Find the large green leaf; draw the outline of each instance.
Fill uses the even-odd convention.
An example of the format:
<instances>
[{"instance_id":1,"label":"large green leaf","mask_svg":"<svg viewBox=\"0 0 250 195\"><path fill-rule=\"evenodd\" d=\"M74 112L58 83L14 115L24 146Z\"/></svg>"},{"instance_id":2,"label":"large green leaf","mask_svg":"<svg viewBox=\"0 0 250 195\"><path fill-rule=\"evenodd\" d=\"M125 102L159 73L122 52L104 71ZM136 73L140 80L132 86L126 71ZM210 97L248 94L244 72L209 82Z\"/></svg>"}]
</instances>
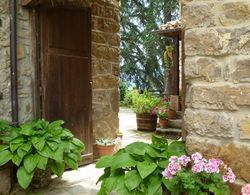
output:
<instances>
[{"instance_id":1,"label":"large green leaf","mask_svg":"<svg viewBox=\"0 0 250 195\"><path fill-rule=\"evenodd\" d=\"M79 152L79 154L73 153L69 153L67 154L69 158L74 159L72 160L77 161L81 160L81 156Z\"/></svg>"},{"instance_id":2,"label":"large green leaf","mask_svg":"<svg viewBox=\"0 0 250 195\"><path fill-rule=\"evenodd\" d=\"M3 150L5 151L1 151L0 154L0 166L4 165L5 164L10 160L11 160L13 156L11 152L8 150Z\"/></svg>"},{"instance_id":3,"label":"large green leaf","mask_svg":"<svg viewBox=\"0 0 250 195\"><path fill-rule=\"evenodd\" d=\"M23 159L24 158L22 158L16 153L15 153L12 158L12 162L16 165L19 166Z\"/></svg>"},{"instance_id":4,"label":"large green leaf","mask_svg":"<svg viewBox=\"0 0 250 195\"><path fill-rule=\"evenodd\" d=\"M136 170L134 170L127 172L125 175L125 184L129 191L133 190L137 187L139 186L142 181L142 179L139 174Z\"/></svg>"},{"instance_id":5,"label":"large green leaf","mask_svg":"<svg viewBox=\"0 0 250 195\"><path fill-rule=\"evenodd\" d=\"M51 149L52 150L54 151L58 148L59 144L57 142L51 141L47 141L46 144L48 144L48 145Z\"/></svg>"},{"instance_id":6,"label":"large green leaf","mask_svg":"<svg viewBox=\"0 0 250 195\"><path fill-rule=\"evenodd\" d=\"M141 177L144 179L145 178L153 172L157 167L158 166L154 163L150 163L145 161L143 162L137 162L137 168Z\"/></svg>"},{"instance_id":7,"label":"large green leaf","mask_svg":"<svg viewBox=\"0 0 250 195\"><path fill-rule=\"evenodd\" d=\"M185 146L184 142L176 141L172 142L168 147L168 151L169 157L174 155L179 156L183 154L186 154Z\"/></svg>"},{"instance_id":8,"label":"large green leaf","mask_svg":"<svg viewBox=\"0 0 250 195\"><path fill-rule=\"evenodd\" d=\"M150 187L148 189L148 194L151 195L155 195L158 191L162 191L160 189L161 187L162 177L156 176L154 177L150 177L149 181L150 183Z\"/></svg>"},{"instance_id":9,"label":"large green leaf","mask_svg":"<svg viewBox=\"0 0 250 195\"><path fill-rule=\"evenodd\" d=\"M35 148L40 151L42 151L42 150L44 147L45 143L45 139L44 138L32 137L32 143Z\"/></svg>"},{"instance_id":10,"label":"large green leaf","mask_svg":"<svg viewBox=\"0 0 250 195\"><path fill-rule=\"evenodd\" d=\"M51 168L53 172L54 173L59 177L61 177L63 175L65 168L65 164L63 163L59 163L55 161L53 161L51 165Z\"/></svg>"},{"instance_id":11,"label":"large green leaf","mask_svg":"<svg viewBox=\"0 0 250 195\"><path fill-rule=\"evenodd\" d=\"M167 149L168 147L168 141L165 139L161 137L156 135L152 135L152 145L156 147L157 148Z\"/></svg>"},{"instance_id":12,"label":"large green leaf","mask_svg":"<svg viewBox=\"0 0 250 195\"><path fill-rule=\"evenodd\" d=\"M34 133L33 125L29 123L25 124L23 124L19 127L21 127L20 135L21 134L29 136L33 135Z\"/></svg>"},{"instance_id":13,"label":"large green leaf","mask_svg":"<svg viewBox=\"0 0 250 195\"><path fill-rule=\"evenodd\" d=\"M39 154L45 157L49 158L53 158L54 154L54 153L50 148L50 146L49 148L46 144L43 149L40 151L38 151Z\"/></svg>"},{"instance_id":14,"label":"large green leaf","mask_svg":"<svg viewBox=\"0 0 250 195\"><path fill-rule=\"evenodd\" d=\"M17 153L21 159L22 158L29 152L27 152L25 151L20 148L17 149Z\"/></svg>"},{"instance_id":15,"label":"large green leaf","mask_svg":"<svg viewBox=\"0 0 250 195\"><path fill-rule=\"evenodd\" d=\"M9 145L0 145L0 151L3 151L9 148Z\"/></svg>"},{"instance_id":16,"label":"large green leaf","mask_svg":"<svg viewBox=\"0 0 250 195\"><path fill-rule=\"evenodd\" d=\"M28 142L28 143L23 144L20 148L25 151L28 152L31 148L32 144L31 146L31 143Z\"/></svg>"},{"instance_id":17,"label":"large green leaf","mask_svg":"<svg viewBox=\"0 0 250 195\"><path fill-rule=\"evenodd\" d=\"M57 149L58 150L54 151L54 155L50 157L53 159L58 162L62 162L63 160L63 148L59 148L61 147L57 148Z\"/></svg>"},{"instance_id":18,"label":"large green leaf","mask_svg":"<svg viewBox=\"0 0 250 195\"><path fill-rule=\"evenodd\" d=\"M53 131L52 132L57 129L62 129L61 125L65 124L64 123L64 121L62 120L57 120L52 122L51 122L48 127L49 131Z\"/></svg>"},{"instance_id":19,"label":"large green leaf","mask_svg":"<svg viewBox=\"0 0 250 195\"><path fill-rule=\"evenodd\" d=\"M132 158L130 154L126 153L120 153L119 155L113 156L112 164L111 165L111 169L113 170L119 168L123 168L136 166L136 161Z\"/></svg>"},{"instance_id":20,"label":"large green leaf","mask_svg":"<svg viewBox=\"0 0 250 195\"><path fill-rule=\"evenodd\" d=\"M101 159L97 161L96 166L96 168L102 168L111 167L113 158L113 156L105 156L101 157Z\"/></svg>"},{"instance_id":21,"label":"large green leaf","mask_svg":"<svg viewBox=\"0 0 250 195\"><path fill-rule=\"evenodd\" d=\"M101 181L109 177L111 172L110 167L104 169L104 174L100 176L97 182L95 183L97 184Z\"/></svg>"},{"instance_id":22,"label":"large green leaf","mask_svg":"<svg viewBox=\"0 0 250 195\"><path fill-rule=\"evenodd\" d=\"M145 155L147 148L149 147L147 143L141 142L133 142L135 143L129 144L129 145L125 147L126 152L130 153L128 154L144 155Z\"/></svg>"},{"instance_id":23,"label":"large green leaf","mask_svg":"<svg viewBox=\"0 0 250 195\"><path fill-rule=\"evenodd\" d=\"M36 167L38 163L38 159L36 158L37 157L31 154L30 154L24 158L24 164L23 162L24 167L29 173L33 172Z\"/></svg>"},{"instance_id":24,"label":"large green leaf","mask_svg":"<svg viewBox=\"0 0 250 195\"><path fill-rule=\"evenodd\" d=\"M19 137L17 138L16 138L12 140L11 141L12 144L16 143L15 144L19 143L23 143L24 142L24 138L23 137Z\"/></svg>"},{"instance_id":25,"label":"large green leaf","mask_svg":"<svg viewBox=\"0 0 250 195\"><path fill-rule=\"evenodd\" d=\"M47 166L48 160L48 158L40 155L39 154L35 154L35 158L36 158L38 162L37 167L40 169L45 170Z\"/></svg>"},{"instance_id":26,"label":"large green leaf","mask_svg":"<svg viewBox=\"0 0 250 195\"><path fill-rule=\"evenodd\" d=\"M10 143L10 149L12 153L16 151L23 143Z\"/></svg>"},{"instance_id":27,"label":"large green leaf","mask_svg":"<svg viewBox=\"0 0 250 195\"><path fill-rule=\"evenodd\" d=\"M65 154L64 159L65 163L71 168L75 170L78 168L78 163L72 159L70 158L66 155Z\"/></svg>"},{"instance_id":28,"label":"large green leaf","mask_svg":"<svg viewBox=\"0 0 250 195\"><path fill-rule=\"evenodd\" d=\"M72 143L78 147L82 150L83 150L85 146L84 145L79 139L75 138L73 138L72 141Z\"/></svg>"},{"instance_id":29,"label":"large green leaf","mask_svg":"<svg viewBox=\"0 0 250 195\"><path fill-rule=\"evenodd\" d=\"M154 158L157 157L161 156L160 155L153 147L149 146L148 146L146 150L146 153L150 156Z\"/></svg>"},{"instance_id":30,"label":"large green leaf","mask_svg":"<svg viewBox=\"0 0 250 195\"><path fill-rule=\"evenodd\" d=\"M34 172L30 173L27 171L26 170L22 165L21 168L20 166L17 172L17 176L18 182L22 188L27 189L31 182L33 177L33 173Z\"/></svg>"}]
</instances>

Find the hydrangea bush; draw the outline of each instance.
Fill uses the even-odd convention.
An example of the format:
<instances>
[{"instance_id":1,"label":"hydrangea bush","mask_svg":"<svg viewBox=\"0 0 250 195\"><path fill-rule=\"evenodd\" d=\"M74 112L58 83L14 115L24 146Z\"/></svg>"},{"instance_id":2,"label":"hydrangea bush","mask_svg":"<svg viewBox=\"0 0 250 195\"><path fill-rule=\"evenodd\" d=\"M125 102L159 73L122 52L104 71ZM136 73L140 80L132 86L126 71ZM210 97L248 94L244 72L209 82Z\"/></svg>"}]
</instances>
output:
<instances>
[{"instance_id":1,"label":"hydrangea bush","mask_svg":"<svg viewBox=\"0 0 250 195\"><path fill-rule=\"evenodd\" d=\"M230 194L228 183L233 183L236 178L231 168L224 164L222 160L213 158L208 160L202 157L202 155L198 153L195 153L190 156L183 155L179 157L175 156L170 157L168 166L162 173L163 177L165 178L163 182L166 185L167 189L175 194L180 194L183 192L200 195L204 194L213 193L217 195L223 194L224 195Z\"/></svg>"},{"instance_id":2,"label":"hydrangea bush","mask_svg":"<svg viewBox=\"0 0 250 195\"><path fill-rule=\"evenodd\" d=\"M242 195L250 195L250 184L246 184L246 185L242 187L241 192Z\"/></svg>"}]
</instances>

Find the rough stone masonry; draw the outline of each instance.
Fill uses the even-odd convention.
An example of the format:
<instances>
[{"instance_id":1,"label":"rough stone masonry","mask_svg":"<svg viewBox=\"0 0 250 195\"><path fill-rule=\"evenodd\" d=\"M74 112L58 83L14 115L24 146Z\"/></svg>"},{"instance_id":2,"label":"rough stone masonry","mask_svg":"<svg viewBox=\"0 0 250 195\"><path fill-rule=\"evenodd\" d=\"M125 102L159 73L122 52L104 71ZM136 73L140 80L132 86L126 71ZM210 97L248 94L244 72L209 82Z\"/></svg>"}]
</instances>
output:
<instances>
[{"instance_id":1,"label":"rough stone masonry","mask_svg":"<svg viewBox=\"0 0 250 195\"><path fill-rule=\"evenodd\" d=\"M185 64L184 62L187 89L186 94L186 109L184 117L184 125L188 133L187 140L187 146L189 153L199 151L207 157L218 157L223 159L235 171L239 181L250 183L250 0L228 0L224 1L212 0L181 0L181 13L185 28Z\"/></svg>"}]
</instances>

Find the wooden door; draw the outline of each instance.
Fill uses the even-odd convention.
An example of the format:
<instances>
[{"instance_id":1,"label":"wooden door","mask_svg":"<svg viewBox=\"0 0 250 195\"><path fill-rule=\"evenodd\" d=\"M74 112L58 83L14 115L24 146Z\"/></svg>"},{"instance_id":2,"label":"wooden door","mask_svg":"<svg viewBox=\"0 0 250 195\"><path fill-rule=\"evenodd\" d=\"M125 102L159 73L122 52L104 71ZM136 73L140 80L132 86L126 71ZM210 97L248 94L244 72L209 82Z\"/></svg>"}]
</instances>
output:
<instances>
[{"instance_id":1,"label":"wooden door","mask_svg":"<svg viewBox=\"0 0 250 195\"><path fill-rule=\"evenodd\" d=\"M43 92L42 95L42 107L43 117L50 121L61 119L65 121L65 127L71 130L76 137L84 142L85 146L85 153L84 163L91 162L93 158L92 151L93 145L92 147L91 102L91 72L90 68L91 42L91 27L90 10L86 8L77 10L74 9L52 8L40 10L40 14L41 50L41 66L42 80L41 84Z\"/></svg>"}]
</instances>

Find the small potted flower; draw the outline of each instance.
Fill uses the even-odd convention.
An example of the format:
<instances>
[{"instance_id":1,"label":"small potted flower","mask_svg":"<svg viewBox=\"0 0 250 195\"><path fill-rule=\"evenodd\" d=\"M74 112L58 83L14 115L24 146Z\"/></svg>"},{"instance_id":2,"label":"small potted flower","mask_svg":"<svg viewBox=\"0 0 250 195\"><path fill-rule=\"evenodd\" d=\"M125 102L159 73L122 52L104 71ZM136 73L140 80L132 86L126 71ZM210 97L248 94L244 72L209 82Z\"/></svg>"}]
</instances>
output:
<instances>
[{"instance_id":1,"label":"small potted flower","mask_svg":"<svg viewBox=\"0 0 250 195\"><path fill-rule=\"evenodd\" d=\"M176 110L174 109L170 100L170 98L164 97L162 100L162 105L167 106L165 107L169 110L168 113L168 119L176 119Z\"/></svg>"},{"instance_id":2,"label":"small potted flower","mask_svg":"<svg viewBox=\"0 0 250 195\"><path fill-rule=\"evenodd\" d=\"M161 128L167 128L168 126L168 120L169 110L165 105L163 106L162 106L158 108L156 108L157 111L156 112L159 119L159 124Z\"/></svg>"},{"instance_id":3,"label":"small potted flower","mask_svg":"<svg viewBox=\"0 0 250 195\"><path fill-rule=\"evenodd\" d=\"M98 156L99 156L112 155L114 153L116 144L116 140L112 138L99 138L97 139L96 140L96 146L98 154Z\"/></svg>"}]
</instances>

